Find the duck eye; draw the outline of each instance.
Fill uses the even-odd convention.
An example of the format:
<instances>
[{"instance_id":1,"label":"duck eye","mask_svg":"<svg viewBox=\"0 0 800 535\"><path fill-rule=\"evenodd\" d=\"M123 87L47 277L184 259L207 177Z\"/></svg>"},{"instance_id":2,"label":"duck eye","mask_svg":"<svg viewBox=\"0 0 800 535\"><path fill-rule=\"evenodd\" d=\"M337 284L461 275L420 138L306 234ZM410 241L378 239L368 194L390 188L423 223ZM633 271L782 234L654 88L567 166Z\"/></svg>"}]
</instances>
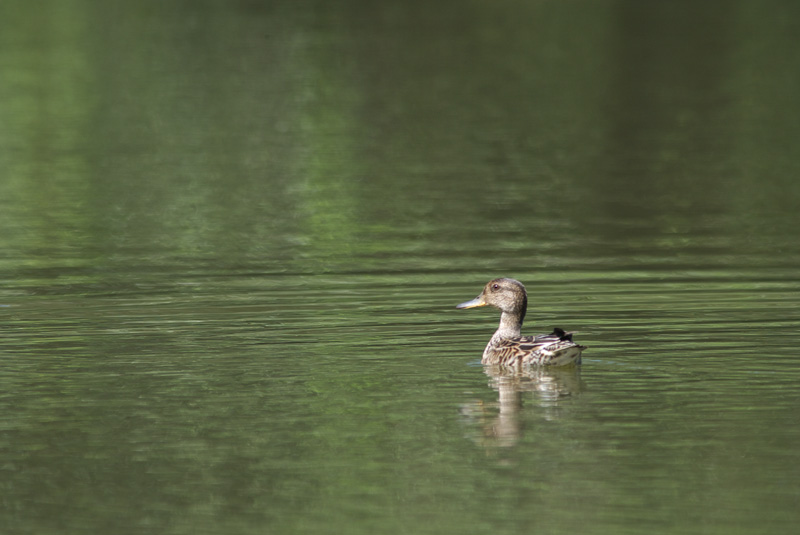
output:
<instances>
[{"instance_id":1,"label":"duck eye","mask_svg":"<svg viewBox=\"0 0 800 535\"><path fill-rule=\"evenodd\" d=\"M492 285L492 289L496 291L497 290L499 290L500 286L500 285L496 283Z\"/></svg>"}]
</instances>

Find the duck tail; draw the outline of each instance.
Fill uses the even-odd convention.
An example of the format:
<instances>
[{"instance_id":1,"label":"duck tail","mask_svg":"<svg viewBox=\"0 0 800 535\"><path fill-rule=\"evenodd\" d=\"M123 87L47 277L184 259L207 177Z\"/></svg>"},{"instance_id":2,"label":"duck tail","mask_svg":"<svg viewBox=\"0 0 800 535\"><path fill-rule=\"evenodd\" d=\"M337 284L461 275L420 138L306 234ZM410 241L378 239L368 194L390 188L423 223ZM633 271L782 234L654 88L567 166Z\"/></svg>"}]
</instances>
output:
<instances>
[{"instance_id":1,"label":"duck tail","mask_svg":"<svg viewBox=\"0 0 800 535\"><path fill-rule=\"evenodd\" d=\"M551 336L555 336L559 338L560 341L574 342L572 338L575 332L567 332L560 328L556 327L551 334Z\"/></svg>"},{"instance_id":2,"label":"duck tail","mask_svg":"<svg viewBox=\"0 0 800 535\"><path fill-rule=\"evenodd\" d=\"M553 331L550 336L556 336L560 341L564 341L569 342L573 344L582 350L588 347L575 343L572 338L575 332L567 332L560 328L556 327Z\"/></svg>"},{"instance_id":3,"label":"duck tail","mask_svg":"<svg viewBox=\"0 0 800 535\"><path fill-rule=\"evenodd\" d=\"M560 328L556 327L551 334L551 336L555 336L559 338L559 340L564 341L572 341L572 332L567 332Z\"/></svg>"}]
</instances>

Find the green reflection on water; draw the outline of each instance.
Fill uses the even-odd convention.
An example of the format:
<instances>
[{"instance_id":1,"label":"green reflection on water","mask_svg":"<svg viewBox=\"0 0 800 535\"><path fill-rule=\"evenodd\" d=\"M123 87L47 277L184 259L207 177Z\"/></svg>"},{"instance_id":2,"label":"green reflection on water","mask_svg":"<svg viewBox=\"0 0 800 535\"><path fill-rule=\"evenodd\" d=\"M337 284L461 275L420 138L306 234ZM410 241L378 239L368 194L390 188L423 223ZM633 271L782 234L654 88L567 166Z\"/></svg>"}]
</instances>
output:
<instances>
[{"instance_id":1,"label":"green reflection on water","mask_svg":"<svg viewBox=\"0 0 800 535\"><path fill-rule=\"evenodd\" d=\"M797 79L791 66L798 55L790 3L756 8L743 1L720 4L560 3L505 4L239 3L76 2L0 6L1 97L0 274L4 279L0 430L3 532L330 532L362 533L545 532L721 532L786 531L797 524L797 262ZM512 378L487 375L476 362L497 321L492 312L466 317L451 309L499 274L521 278L532 292L528 332L574 327L588 346L584 369Z\"/></svg>"}]
</instances>

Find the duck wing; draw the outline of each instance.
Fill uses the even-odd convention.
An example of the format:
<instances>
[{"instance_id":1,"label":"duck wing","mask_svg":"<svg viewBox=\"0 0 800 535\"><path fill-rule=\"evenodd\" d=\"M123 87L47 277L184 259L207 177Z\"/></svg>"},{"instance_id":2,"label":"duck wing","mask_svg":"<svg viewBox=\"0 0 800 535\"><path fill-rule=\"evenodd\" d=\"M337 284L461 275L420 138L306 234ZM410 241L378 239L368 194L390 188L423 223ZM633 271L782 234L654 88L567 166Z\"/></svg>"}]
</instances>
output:
<instances>
[{"instance_id":1,"label":"duck wing","mask_svg":"<svg viewBox=\"0 0 800 535\"><path fill-rule=\"evenodd\" d=\"M574 343L572 339L573 333L557 328L551 333L543 335L504 339L493 345L492 350L492 363L504 366L510 366L522 364L562 364L580 363L580 353L586 347Z\"/></svg>"}]
</instances>

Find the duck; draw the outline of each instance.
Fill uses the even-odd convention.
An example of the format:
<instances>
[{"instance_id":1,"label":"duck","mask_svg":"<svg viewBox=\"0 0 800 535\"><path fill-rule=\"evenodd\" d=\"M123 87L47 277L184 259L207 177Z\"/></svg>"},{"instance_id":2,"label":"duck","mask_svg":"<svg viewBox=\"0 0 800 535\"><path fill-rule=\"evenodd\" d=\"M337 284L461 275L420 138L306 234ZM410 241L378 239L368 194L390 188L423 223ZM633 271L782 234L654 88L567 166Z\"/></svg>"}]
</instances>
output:
<instances>
[{"instance_id":1,"label":"duck","mask_svg":"<svg viewBox=\"0 0 800 535\"><path fill-rule=\"evenodd\" d=\"M466 309L487 306L493 306L501 311L501 318L499 327L488 343L482 355L482 364L509 367L552 365L550 366L580 365L582 352L586 347L572 341L573 332L567 332L560 328L554 328L553 333L534 336L521 336L521 330L527 310L527 292L524 285L517 280L509 278L497 278L487 283L481 293L474 299L457 305L456 309Z\"/></svg>"}]
</instances>

